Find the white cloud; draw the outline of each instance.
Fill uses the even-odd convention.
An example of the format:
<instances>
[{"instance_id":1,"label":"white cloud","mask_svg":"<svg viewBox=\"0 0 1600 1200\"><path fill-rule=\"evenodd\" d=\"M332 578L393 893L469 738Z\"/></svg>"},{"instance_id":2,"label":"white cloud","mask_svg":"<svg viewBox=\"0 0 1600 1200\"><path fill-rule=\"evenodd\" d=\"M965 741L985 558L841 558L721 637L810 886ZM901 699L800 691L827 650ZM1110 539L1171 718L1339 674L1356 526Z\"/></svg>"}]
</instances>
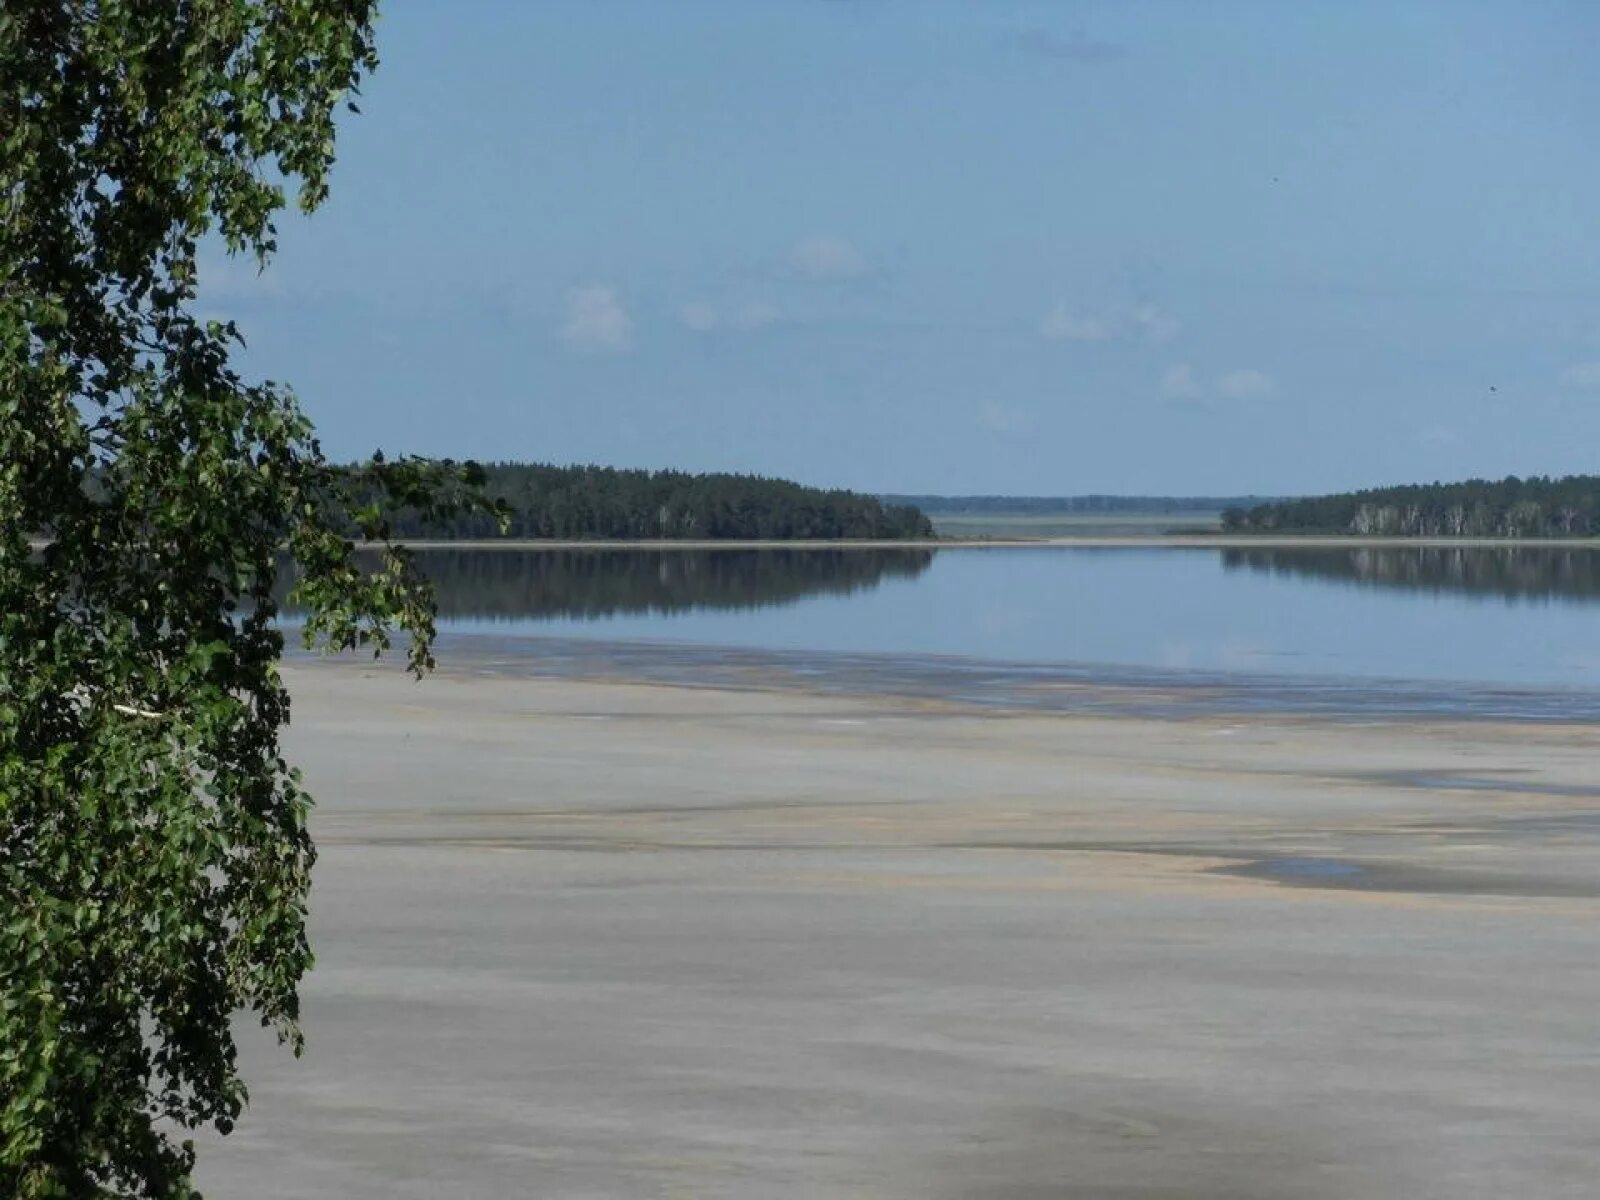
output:
<instances>
[{"instance_id":1,"label":"white cloud","mask_svg":"<svg viewBox=\"0 0 1600 1200\"><path fill-rule=\"evenodd\" d=\"M1275 389L1274 381L1266 374L1256 369L1243 368L1227 372L1218 378L1216 385L1217 394L1225 398L1237 400L1259 398L1270 395Z\"/></svg>"},{"instance_id":2,"label":"white cloud","mask_svg":"<svg viewBox=\"0 0 1600 1200\"><path fill-rule=\"evenodd\" d=\"M1201 395L1202 390L1191 365L1186 362L1170 365L1163 373L1161 379L1161 389L1163 396L1172 399L1195 399Z\"/></svg>"},{"instance_id":3,"label":"white cloud","mask_svg":"<svg viewBox=\"0 0 1600 1200\"><path fill-rule=\"evenodd\" d=\"M1166 342L1176 335L1181 329L1181 323L1174 317L1153 304L1144 303L1134 307L1130 315L1131 322L1143 337L1154 342Z\"/></svg>"},{"instance_id":4,"label":"white cloud","mask_svg":"<svg viewBox=\"0 0 1600 1200\"><path fill-rule=\"evenodd\" d=\"M1117 329L1109 318L1101 316L1073 313L1062 304L1058 304L1041 320L1039 328L1041 335L1051 341L1088 342L1099 342L1111 340L1119 335Z\"/></svg>"},{"instance_id":5,"label":"white cloud","mask_svg":"<svg viewBox=\"0 0 1600 1200\"><path fill-rule=\"evenodd\" d=\"M717 328L720 323L720 317L715 307L708 302L697 300L684 304L679 311L679 318L683 325L696 332L709 332Z\"/></svg>"},{"instance_id":6,"label":"white cloud","mask_svg":"<svg viewBox=\"0 0 1600 1200\"><path fill-rule=\"evenodd\" d=\"M1209 387L1204 384L1191 364L1184 362L1169 365L1162 373L1160 380L1160 392L1167 400L1197 401L1219 398L1230 400L1260 399L1272 395L1276 389L1275 381L1264 372L1250 368L1240 368L1221 374Z\"/></svg>"},{"instance_id":7,"label":"white cloud","mask_svg":"<svg viewBox=\"0 0 1600 1200\"><path fill-rule=\"evenodd\" d=\"M585 353L622 353L632 348L633 323L612 287L601 285L587 285L568 292L566 315L560 331L560 338L575 350Z\"/></svg>"},{"instance_id":8,"label":"white cloud","mask_svg":"<svg viewBox=\"0 0 1600 1200\"><path fill-rule=\"evenodd\" d=\"M801 241L791 248L788 265L799 275L817 281L843 281L861 277L869 271L868 260L849 240L833 235L817 235Z\"/></svg>"},{"instance_id":9,"label":"white cloud","mask_svg":"<svg viewBox=\"0 0 1600 1200\"><path fill-rule=\"evenodd\" d=\"M745 332L760 329L782 320L782 312L776 306L764 301L750 301L722 311L708 301L697 300L684 304L677 313L682 324L695 332L708 333L723 329Z\"/></svg>"},{"instance_id":10,"label":"white cloud","mask_svg":"<svg viewBox=\"0 0 1600 1200\"><path fill-rule=\"evenodd\" d=\"M1565 386L1580 389L1600 389L1600 362L1587 362L1571 365L1561 372L1560 383Z\"/></svg>"},{"instance_id":11,"label":"white cloud","mask_svg":"<svg viewBox=\"0 0 1600 1200\"><path fill-rule=\"evenodd\" d=\"M1040 334L1048 340L1064 342L1101 342L1135 337L1150 342L1165 342L1175 336L1181 328L1181 322L1154 304L1142 303L1128 308L1088 312L1071 310L1063 303L1059 303L1040 321Z\"/></svg>"},{"instance_id":12,"label":"white cloud","mask_svg":"<svg viewBox=\"0 0 1600 1200\"><path fill-rule=\"evenodd\" d=\"M774 305L764 301L754 301L739 306L731 315L729 322L734 328L742 330L754 330L774 324L783 319L782 311Z\"/></svg>"}]
</instances>

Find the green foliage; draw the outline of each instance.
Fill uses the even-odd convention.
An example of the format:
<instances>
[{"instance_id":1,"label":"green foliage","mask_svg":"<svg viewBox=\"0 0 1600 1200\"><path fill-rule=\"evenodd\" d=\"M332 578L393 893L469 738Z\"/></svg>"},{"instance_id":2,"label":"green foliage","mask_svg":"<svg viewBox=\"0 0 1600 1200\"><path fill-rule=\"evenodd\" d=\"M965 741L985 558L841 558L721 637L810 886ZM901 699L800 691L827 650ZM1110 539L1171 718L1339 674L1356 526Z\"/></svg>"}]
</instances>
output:
<instances>
[{"instance_id":1,"label":"green foliage","mask_svg":"<svg viewBox=\"0 0 1600 1200\"><path fill-rule=\"evenodd\" d=\"M1585 537L1600 534L1600 476L1534 477L1522 479L1512 476L1500 481L1475 479L1458 483L1399 486L1228 509L1223 515L1224 529L1232 533L1328 533L1388 536L1457 537Z\"/></svg>"},{"instance_id":2,"label":"green foliage","mask_svg":"<svg viewBox=\"0 0 1600 1200\"><path fill-rule=\"evenodd\" d=\"M885 505L875 498L847 491L811 488L787 481L747 475L627 470L600 467L502 463L485 467L485 492L502 505L509 518L504 530L514 537L572 539L920 539L934 535L928 519L914 507ZM395 518L397 532L410 537L481 538L498 534L492 515L466 513L452 519L434 519L425 514L401 514Z\"/></svg>"},{"instance_id":3,"label":"green foliage","mask_svg":"<svg viewBox=\"0 0 1600 1200\"><path fill-rule=\"evenodd\" d=\"M374 461L352 475L328 465L292 396L278 385L248 383L228 366L236 328L194 318L198 244L209 236L264 262L274 247L273 219L294 187L306 212L324 199L334 143L334 108L374 63L368 0L30 0L0 7L0 1103L0 1195L23 1198L188 1197L193 1154L181 1131L209 1124L226 1133L245 1101L229 1019L248 1010L299 1050L297 984L310 962L304 912L313 848L306 831L309 801L278 747L290 705L276 668L282 647L272 595L282 546L298 560L308 636L334 648L387 646L391 627L411 635L411 667L429 665L431 594L403 549L386 544L391 503L444 514L469 498L470 475L445 464ZM350 524L385 546L376 571L360 564L347 537Z\"/></svg>"}]
</instances>

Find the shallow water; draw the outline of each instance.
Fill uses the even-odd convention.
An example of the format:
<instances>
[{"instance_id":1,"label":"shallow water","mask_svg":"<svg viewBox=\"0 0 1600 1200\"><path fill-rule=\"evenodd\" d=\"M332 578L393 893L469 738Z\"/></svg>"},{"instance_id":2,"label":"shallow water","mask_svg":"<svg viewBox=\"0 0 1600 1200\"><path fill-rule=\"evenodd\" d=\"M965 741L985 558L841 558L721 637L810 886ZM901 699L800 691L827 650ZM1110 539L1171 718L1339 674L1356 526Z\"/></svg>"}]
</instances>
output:
<instances>
[{"instance_id":1,"label":"shallow water","mask_svg":"<svg viewBox=\"0 0 1600 1200\"><path fill-rule=\"evenodd\" d=\"M1312 676L1096 664L1055 664L918 653L869 654L844 651L725 646L659 641L544 636L479 630L441 635L439 659L453 668L491 675L551 677L759 690L800 690L830 695L896 697L909 701L954 703L976 709L1184 718L1274 715L1316 717L1361 723L1414 719L1600 724L1600 689L1331 676Z\"/></svg>"},{"instance_id":2,"label":"shallow water","mask_svg":"<svg viewBox=\"0 0 1600 1200\"><path fill-rule=\"evenodd\" d=\"M1600 551L1587 548L1222 549L1203 547L1037 547L966 549L440 549L421 552L421 562L438 587L441 626L456 655L577 673L738 682L759 673L769 682L847 692L875 691L1044 710L1114 706L1145 711L1286 711L1347 716L1456 715L1529 720L1595 720L1600 707ZM1114 688L1104 696L1079 695L1087 684Z\"/></svg>"},{"instance_id":3,"label":"shallow water","mask_svg":"<svg viewBox=\"0 0 1600 1200\"><path fill-rule=\"evenodd\" d=\"M444 550L423 552L423 563L439 587L443 628L459 632L678 642L751 649L956 656L1040 664L1081 664L1305 677L1473 681L1485 684L1600 687L1600 552L1591 549L1507 548L1330 550L1033 547L929 550Z\"/></svg>"}]
</instances>

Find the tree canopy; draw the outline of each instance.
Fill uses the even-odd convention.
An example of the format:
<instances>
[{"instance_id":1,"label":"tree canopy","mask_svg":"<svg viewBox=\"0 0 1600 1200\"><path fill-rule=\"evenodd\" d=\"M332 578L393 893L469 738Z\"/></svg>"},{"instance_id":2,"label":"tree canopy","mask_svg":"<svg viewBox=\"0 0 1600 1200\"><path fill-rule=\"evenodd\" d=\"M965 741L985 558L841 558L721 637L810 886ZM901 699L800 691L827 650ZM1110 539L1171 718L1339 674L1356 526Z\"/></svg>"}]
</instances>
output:
<instances>
[{"instance_id":1,"label":"tree canopy","mask_svg":"<svg viewBox=\"0 0 1600 1200\"><path fill-rule=\"evenodd\" d=\"M1224 511L1224 529L1231 532L1334 533L1364 535L1450 537L1579 537L1600 534L1600 476L1510 477L1498 481L1475 479L1462 482L1409 485L1298 499Z\"/></svg>"},{"instance_id":2,"label":"tree canopy","mask_svg":"<svg viewBox=\"0 0 1600 1200\"><path fill-rule=\"evenodd\" d=\"M742 474L631 470L592 466L498 463L485 466L485 493L503 506L507 519L503 529L512 537L562 539L920 539L934 536L929 518L913 506L888 505L873 497L844 490L823 490L783 480ZM396 514L396 531L411 537L478 538L497 535L496 514L479 512L444 519L417 514Z\"/></svg>"},{"instance_id":3,"label":"tree canopy","mask_svg":"<svg viewBox=\"0 0 1600 1200\"><path fill-rule=\"evenodd\" d=\"M274 620L279 549L293 551L308 636L337 648L388 645L391 627L411 635L410 665L429 665L430 592L403 550L389 544L385 512L393 503L436 514L470 501L471 472L405 459L341 472L328 463L291 392L273 383L247 381L228 364L239 330L194 316L202 244L265 260L275 248L274 217L291 199L308 212L327 196L337 108L374 64L371 0L30 0L0 7L0 974L0 1195L25 1198L189 1197L193 1152L181 1131L209 1124L227 1132L246 1100L229 1021L248 1010L298 1049L298 982L311 962L304 910L313 851L306 824L309 800L278 745L290 702L276 667L283 644ZM357 561L348 531L386 546L375 570Z\"/></svg>"}]
</instances>

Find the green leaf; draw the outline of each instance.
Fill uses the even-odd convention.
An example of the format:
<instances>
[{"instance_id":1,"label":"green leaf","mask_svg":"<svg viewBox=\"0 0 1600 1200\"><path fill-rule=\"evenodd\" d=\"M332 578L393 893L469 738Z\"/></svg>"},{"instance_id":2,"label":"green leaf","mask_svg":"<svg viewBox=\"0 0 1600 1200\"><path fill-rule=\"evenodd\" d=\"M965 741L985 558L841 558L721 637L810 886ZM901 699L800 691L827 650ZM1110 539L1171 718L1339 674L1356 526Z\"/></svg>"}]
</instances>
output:
<instances>
[{"instance_id":1,"label":"green leaf","mask_svg":"<svg viewBox=\"0 0 1600 1200\"><path fill-rule=\"evenodd\" d=\"M289 197L311 210L327 195L336 109L375 62L368 0L227 0L183 5L34 0L0 7L0 414L0 975L0 1197L190 1197L194 1149L181 1130L234 1127L245 1099L233 1038L234 1016L251 1012L298 1052L298 985L311 964L304 919L314 849L305 828L308 802L278 744L290 706L277 669L284 638L274 622L285 546L296 556L309 633L340 649L407 636L413 670L431 663L432 595L404 552L392 549L381 571L364 570L349 535L358 523L383 536L396 502L430 504L462 487L453 468L418 464L395 474L379 459L357 496L347 473L329 464L290 391L245 379L229 362L239 328L194 315L200 243L209 236L264 265L276 247L274 221Z\"/></svg>"}]
</instances>

